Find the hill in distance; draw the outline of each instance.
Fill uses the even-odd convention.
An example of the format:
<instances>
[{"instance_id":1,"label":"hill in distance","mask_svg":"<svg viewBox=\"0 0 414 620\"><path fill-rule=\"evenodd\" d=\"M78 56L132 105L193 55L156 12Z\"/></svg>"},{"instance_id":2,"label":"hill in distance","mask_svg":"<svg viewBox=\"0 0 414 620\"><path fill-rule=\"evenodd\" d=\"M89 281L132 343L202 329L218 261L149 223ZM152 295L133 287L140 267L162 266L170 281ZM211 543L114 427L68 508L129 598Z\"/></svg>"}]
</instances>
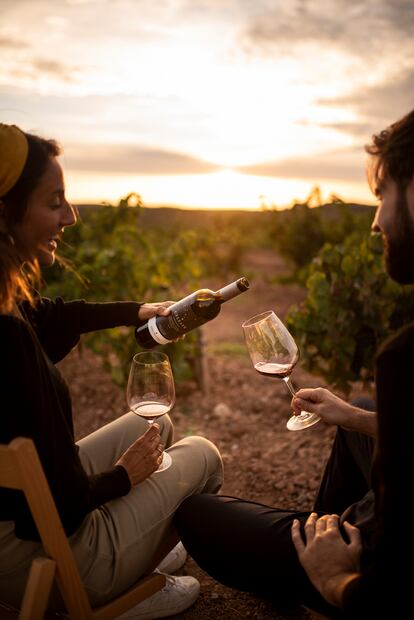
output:
<instances>
[{"instance_id":1,"label":"hill in distance","mask_svg":"<svg viewBox=\"0 0 414 620\"><path fill-rule=\"evenodd\" d=\"M232 209L227 210L211 209L182 209L175 207L143 207L139 209L139 226L144 229L157 228L162 229L167 228L178 230L212 228L227 227L232 224L236 226L242 225L244 229L257 226L261 227L273 221L276 216L282 218L288 217L292 210L306 208L306 205L298 204L289 209L277 211L273 210L263 210L251 211ZM337 219L344 208L350 210L353 214L374 212L375 208L371 205L366 205L350 203L331 203L311 208L327 219ZM102 205L94 204L90 205L76 205L82 217L92 210L102 208Z\"/></svg>"}]
</instances>

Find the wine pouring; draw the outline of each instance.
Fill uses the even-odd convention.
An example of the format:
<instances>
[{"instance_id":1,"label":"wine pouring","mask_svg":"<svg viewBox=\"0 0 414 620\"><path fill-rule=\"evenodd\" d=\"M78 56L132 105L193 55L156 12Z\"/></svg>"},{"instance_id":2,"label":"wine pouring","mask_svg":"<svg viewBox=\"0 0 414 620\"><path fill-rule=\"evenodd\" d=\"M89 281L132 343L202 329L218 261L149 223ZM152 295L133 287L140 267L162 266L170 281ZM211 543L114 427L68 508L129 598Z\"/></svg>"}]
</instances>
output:
<instances>
[{"instance_id":1,"label":"wine pouring","mask_svg":"<svg viewBox=\"0 0 414 620\"><path fill-rule=\"evenodd\" d=\"M171 410L175 402L175 391L173 375L168 356L162 353L152 351L135 354L131 363L126 393L127 403L131 411L137 415L147 420L150 425L157 419ZM171 465L171 456L164 451L162 461L156 472L163 471Z\"/></svg>"},{"instance_id":2,"label":"wine pouring","mask_svg":"<svg viewBox=\"0 0 414 620\"><path fill-rule=\"evenodd\" d=\"M267 311L249 319L242 324L244 332L246 344L255 370L265 376L271 376L283 379L293 397L296 393L290 379L290 375L299 358L299 350L292 336L285 326L273 311ZM292 415L287 422L287 428L292 431L307 428L318 422L320 418L316 414L303 411L298 415Z\"/></svg>"},{"instance_id":3,"label":"wine pouring","mask_svg":"<svg viewBox=\"0 0 414 620\"><path fill-rule=\"evenodd\" d=\"M144 348L149 349L159 344L163 345L176 340L195 328L200 326L213 319L219 314L222 304L248 290L250 286L248 281L244 276L234 282L216 291L205 289L198 290L170 306L170 313L166 316L159 316L153 317L135 330L135 336L138 344Z\"/></svg>"}]
</instances>

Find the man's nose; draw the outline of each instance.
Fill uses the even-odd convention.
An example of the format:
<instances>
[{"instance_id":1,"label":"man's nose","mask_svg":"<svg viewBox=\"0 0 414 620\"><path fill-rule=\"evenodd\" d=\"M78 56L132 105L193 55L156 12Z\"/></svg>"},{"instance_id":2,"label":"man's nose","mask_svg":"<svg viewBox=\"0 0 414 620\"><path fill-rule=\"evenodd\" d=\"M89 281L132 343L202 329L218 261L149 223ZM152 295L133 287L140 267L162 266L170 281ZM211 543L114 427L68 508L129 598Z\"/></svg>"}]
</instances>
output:
<instances>
[{"instance_id":1,"label":"man's nose","mask_svg":"<svg viewBox=\"0 0 414 620\"><path fill-rule=\"evenodd\" d=\"M382 233L382 229L380 225L380 214L381 208L379 205L376 210L374 218L371 227L371 233L375 234L379 234Z\"/></svg>"}]
</instances>

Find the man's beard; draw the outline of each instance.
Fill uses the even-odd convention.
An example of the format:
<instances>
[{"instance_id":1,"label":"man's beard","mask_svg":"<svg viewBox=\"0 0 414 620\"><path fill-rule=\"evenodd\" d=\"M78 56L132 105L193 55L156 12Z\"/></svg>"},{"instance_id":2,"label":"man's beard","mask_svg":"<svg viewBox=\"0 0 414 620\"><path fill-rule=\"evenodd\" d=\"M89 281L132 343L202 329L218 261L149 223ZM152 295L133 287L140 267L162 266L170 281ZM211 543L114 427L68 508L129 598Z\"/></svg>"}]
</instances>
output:
<instances>
[{"instance_id":1,"label":"man's beard","mask_svg":"<svg viewBox=\"0 0 414 620\"><path fill-rule=\"evenodd\" d=\"M392 279L401 284L410 284L414 283L414 222L410 216L405 189L399 189L399 196L396 208L396 216L393 228L391 233L384 237L384 253L386 269Z\"/></svg>"}]
</instances>

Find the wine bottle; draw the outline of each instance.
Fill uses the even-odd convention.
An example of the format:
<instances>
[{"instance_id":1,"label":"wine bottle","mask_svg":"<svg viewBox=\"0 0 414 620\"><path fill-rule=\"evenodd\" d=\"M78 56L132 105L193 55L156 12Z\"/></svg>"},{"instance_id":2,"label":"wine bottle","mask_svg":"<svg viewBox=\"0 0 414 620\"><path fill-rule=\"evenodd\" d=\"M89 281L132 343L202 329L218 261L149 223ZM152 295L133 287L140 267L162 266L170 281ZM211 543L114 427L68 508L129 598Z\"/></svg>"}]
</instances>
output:
<instances>
[{"instance_id":1,"label":"wine bottle","mask_svg":"<svg viewBox=\"0 0 414 620\"><path fill-rule=\"evenodd\" d=\"M220 311L222 303L231 299L249 289L250 285L246 277L242 277L215 292L209 289L201 289L189 295L170 306L170 313L166 316L156 316L149 319L146 323L135 330L135 336L139 345L147 349L152 348L159 344L166 344L182 336L195 328L200 326L216 317Z\"/></svg>"}]
</instances>

